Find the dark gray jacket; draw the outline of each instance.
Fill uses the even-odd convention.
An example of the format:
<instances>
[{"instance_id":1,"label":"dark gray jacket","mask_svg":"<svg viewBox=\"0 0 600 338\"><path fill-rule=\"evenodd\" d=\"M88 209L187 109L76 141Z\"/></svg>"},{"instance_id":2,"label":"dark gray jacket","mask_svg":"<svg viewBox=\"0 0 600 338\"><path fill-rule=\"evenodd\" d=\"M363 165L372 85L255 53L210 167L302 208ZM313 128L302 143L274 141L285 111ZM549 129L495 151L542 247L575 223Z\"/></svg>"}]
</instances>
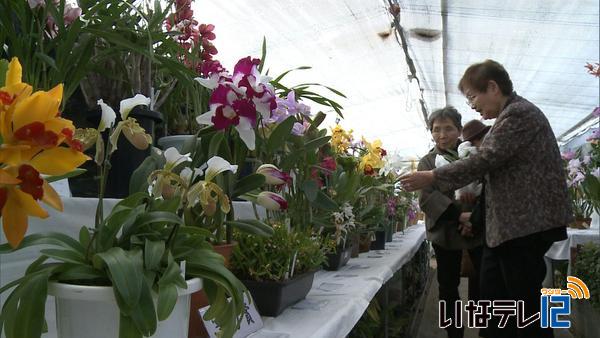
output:
<instances>
[{"instance_id":1,"label":"dark gray jacket","mask_svg":"<svg viewBox=\"0 0 600 338\"><path fill-rule=\"evenodd\" d=\"M449 250L470 249L480 245L484 242L480 231L475 237L463 237L458 230L458 219L462 210L461 206L454 198L455 194L454 190L443 190L436 184L431 186L420 191L419 200L420 209L426 214L426 231L427 239L433 243ZM435 168L435 156L441 153L436 147L419 161L418 168L419 171L431 170Z\"/></svg>"}]
</instances>

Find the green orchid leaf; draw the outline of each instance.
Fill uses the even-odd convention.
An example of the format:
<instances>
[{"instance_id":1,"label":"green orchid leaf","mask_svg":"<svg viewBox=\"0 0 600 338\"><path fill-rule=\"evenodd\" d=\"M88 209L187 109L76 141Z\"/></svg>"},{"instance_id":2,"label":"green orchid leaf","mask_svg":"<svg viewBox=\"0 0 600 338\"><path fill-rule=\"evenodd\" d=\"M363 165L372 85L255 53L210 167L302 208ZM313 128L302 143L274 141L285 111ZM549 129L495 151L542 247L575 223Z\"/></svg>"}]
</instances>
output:
<instances>
[{"instance_id":1,"label":"green orchid leaf","mask_svg":"<svg viewBox=\"0 0 600 338\"><path fill-rule=\"evenodd\" d=\"M95 269L88 265L65 265L65 267L61 272L56 275L56 279L61 281L78 280L87 280L102 279L106 278L106 275L100 271Z\"/></svg>"},{"instance_id":2,"label":"green orchid leaf","mask_svg":"<svg viewBox=\"0 0 600 338\"><path fill-rule=\"evenodd\" d=\"M317 138L316 138L306 143L305 143L304 147L307 152L313 151L320 148L329 142L331 138L330 136L322 136Z\"/></svg>"},{"instance_id":3,"label":"green orchid leaf","mask_svg":"<svg viewBox=\"0 0 600 338\"><path fill-rule=\"evenodd\" d=\"M18 247L13 249L8 243L0 245L0 254L3 254L11 252L20 250L31 246L42 245L52 245L62 247L66 249L71 249L75 251L83 253L84 249L79 242L72 238L66 235L61 233L52 232L50 233L38 234L34 234L26 236L21 242Z\"/></svg>"},{"instance_id":4,"label":"green orchid leaf","mask_svg":"<svg viewBox=\"0 0 600 338\"><path fill-rule=\"evenodd\" d=\"M155 270L160 266L160 262L165 251L165 241L151 241L146 238L144 248L144 262L146 270Z\"/></svg>"},{"instance_id":5,"label":"green orchid leaf","mask_svg":"<svg viewBox=\"0 0 600 338\"><path fill-rule=\"evenodd\" d=\"M307 198L310 202L314 202L316 200L319 189L317 182L314 180L308 180L302 183L302 190L305 194Z\"/></svg>"},{"instance_id":6,"label":"green orchid leaf","mask_svg":"<svg viewBox=\"0 0 600 338\"><path fill-rule=\"evenodd\" d=\"M288 70L284 72L270 82L278 83L288 74L293 71L300 70L305 70L310 69L313 67L305 66L301 66L296 68Z\"/></svg>"},{"instance_id":7,"label":"green orchid leaf","mask_svg":"<svg viewBox=\"0 0 600 338\"><path fill-rule=\"evenodd\" d=\"M119 338L142 338L143 336L142 334L136 326L132 318L125 315L121 311L119 322Z\"/></svg>"},{"instance_id":8,"label":"green orchid leaf","mask_svg":"<svg viewBox=\"0 0 600 338\"><path fill-rule=\"evenodd\" d=\"M173 257L169 254L167 267L162 276L159 280L158 283L159 286L173 284L182 288L186 288L187 286L185 280L181 274L180 268L178 264L174 261Z\"/></svg>"},{"instance_id":9,"label":"green orchid leaf","mask_svg":"<svg viewBox=\"0 0 600 338\"><path fill-rule=\"evenodd\" d=\"M224 139L224 133L222 132L217 132L211 137L209 145L208 158L219 155L219 150Z\"/></svg>"},{"instance_id":10,"label":"green orchid leaf","mask_svg":"<svg viewBox=\"0 0 600 338\"><path fill-rule=\"evenodd\" d=\"M145 279L143 279L139 301L131 313L131 317L136 326L144 336L150 336L156 332L157 326L157 316L154 303L152 296L151 289Z\"/></svg>"},{"instance_id":11,"label":"green orchid leaf","mask_svg":"<svg viewBox=\"0 0 600 338\"><path fill-rule=\"evenodd\" d=\"M48 279L49 277L47 273L35 274L28 280L20 285L20 299L16 315L17 321L13 330L10 330L15 334L14 337L40 337L42 333L45 313L45 304L47 296ZM28 325L23 325L21 321L24 317L28 320ZM9 328L6 329L7 338L11 338L9 335Z\"/></svg>"},{"instance_id":12,"label":"green orchid leaf","mask_svg":"<svg viewBox=\"0 0 600 338\"><path fill-rule=\"evenodd\" d=\"M235 227L239 230L246 233L259 236L266 237L272 236L273 232L273 228L267 224L258 220L248 219L245 220L227 221L224 223Z\"/></svg>"},{"instance_id":13,"label":"green orchid leaf","mask_svg":"<svg viewBox=\"0 0 600 338\"><path fill-rule=\"evenodd\" d=\"M335 211L339 209L339 205L334 201L326 194L322 191L318 190L316 198L311 204L318 208L326 210Z\"/></svg>"},{"instance_id":14,"label":"green orchid leaf","mask_svg":"<svg viewBox=\"0 0 600 338\"><path fill-rule=\"evenodd\" d=\"M0 59L0 87L4 87L5 83L6 72L8 71L8 67L9 63L8 61L4 59Z\"/></svg>"},{"instance_id":15,"label":"green orchid leaf","mask_svg":"<svg viewBox=\"0 0 600 338\"><path fill-rule=\"evenodd\" d=\"M118 293L129 308L134 308L140 300L140 296L142 292L143 274L143 260L141 250L129 251L125 251L119 247L114 247L105 252L99 253L94 256L94 260L101 260L108 268L115 293Z\"/></svg>"},{"instance_id":16,"label":"green orchid leaf","mask_svg":"<svg viewBox=\"0 0 600 338\"><path fill-rule=\"evenodd\" d=\"M150 177L151 173L160 168L160 162L152 156L147 156L144 160L132 174L130 179L129 188L129 193L132 194L138 192L144 192L148 191L148 177Z\"/></svg>"},{"instance_id":17,"label":"green orchid leaf","mask_svg":"<svg viewBox=\"0 0 600 338\"><path fill-rule=\"evenodd\" d=\"M87 227L83 226L80 230L79 235L79 241L81 245L83 248L87 248L90 244L91 239L89 230Z\"/></svg>"},{"instance_id":18,"label":"green orchid leaf","mask_svg":"<svg viewBox=\"0 0 600 338\"><path fill-rule=\"evenodd\" d=\"M261 187L265 184L265 176L261 174L254 173L247 176L236 182L236 184L231 198L235 198L242 195Z\"/></svg>"},{"instance_id":19,"label":"green orchid leaf","mask_svg":"<svg viewBox=\"0 0 600 338\"><path fill-rule=\"evenodd\" d=\"M261 49L261 54L260 63L257 68L259 72L260 73L261 73L265 63L267 51L266 42L266 38L264 35L263 38Z\"/></svg>"},{"instance_id":20,"label":"green orchid leaf","mask_svg":"<svg viewBox=\"0 0 600 338\"><path fill-rule=\"evenodd\" d=\"M309 129L309 133L312 132L314 132L319 127L326 117L326 116L327 115L322 112L318 112L317 114L312 121Z\"/></svg>"},{"instance_id":21,"label":"green orchid leaf","mask_svg":"<svg viewBox=\"0 0 600 338\"><path fill-rule=\"evenodd\" d=\"M51 258L68 263L81 264L87 264L83 254L72 250L50 249L43 249L39 251L45 255Z\"/></svg>"},{"instance_id":22,"label":"green orchid leaf","mask_svg":"<svg viewBox=\"0 0 600 338\"><path fill-rule=\"evenodd\" d=\"M272 152L283 147L284 143L291 134L294 124L298 120L294 116L290 116L284 121L277 125L269 137L267 141L267 148Z\"/></svg>"},{"instance_id":23,"label":"green orchid leaf","mask_svg":"<svg viewBox=\"0 0 600 338\"><path fill-rule=\"evenodd\" d=\"M173 310L177 301L178 294L176 284L168 284L166 285L159 286L158 298L157 307L157 316L160 321L167 319Z\"/></svg>"},{"instance_id":24,"label":"green orchid leaf","mask_svg":"<svg viewBox=\"0 0 600 338\"><path fill-rule=\"evenodd\" d=\"M72 171L68 173L62 175L56 176L50 176L45 178L45 180L49 183L50 183L61 180L66 178L70 178L78 176L86 172L88 170L80 168L77 168Z\"/></svg>"}]
</instances>

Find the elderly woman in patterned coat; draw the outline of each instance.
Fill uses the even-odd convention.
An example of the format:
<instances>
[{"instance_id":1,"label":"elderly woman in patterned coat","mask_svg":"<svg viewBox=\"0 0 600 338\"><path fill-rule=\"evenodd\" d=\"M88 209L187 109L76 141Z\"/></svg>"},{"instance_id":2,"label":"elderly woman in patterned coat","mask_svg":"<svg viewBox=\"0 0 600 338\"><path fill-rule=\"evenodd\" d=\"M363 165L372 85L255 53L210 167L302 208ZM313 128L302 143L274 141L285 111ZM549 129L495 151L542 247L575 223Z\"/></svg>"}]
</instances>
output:
<instances>
[{"instance_id":1,"label":"elderly woman in patterned coat","mask_svg":"<svg viewBox=\"0 0 600 338\"><path fill-rule=\"evenodd\" d=\"M556 138L546 117L537 106L515 93L509 75L501 64L491 60L469 66L459 84L459 88L473 108L485 119L496 119L477 154L434 170L418 172L401 177L401 182L406 190L417 190L435 184L446 189L458 188L480 177L485 177L486 221L486 235L481 268L481 299L494 300L522 300L524 304L524 319L540 312L540 288L545 275L544 255L554 241L566 239L566 227L572 219L572 211L569 203L565 175ZM513 315L503 329L498 328L498 317L492 316L487 337L553 337L552 329L542 329L538 322L519 329Z\"/></svg>"}]
</instances>

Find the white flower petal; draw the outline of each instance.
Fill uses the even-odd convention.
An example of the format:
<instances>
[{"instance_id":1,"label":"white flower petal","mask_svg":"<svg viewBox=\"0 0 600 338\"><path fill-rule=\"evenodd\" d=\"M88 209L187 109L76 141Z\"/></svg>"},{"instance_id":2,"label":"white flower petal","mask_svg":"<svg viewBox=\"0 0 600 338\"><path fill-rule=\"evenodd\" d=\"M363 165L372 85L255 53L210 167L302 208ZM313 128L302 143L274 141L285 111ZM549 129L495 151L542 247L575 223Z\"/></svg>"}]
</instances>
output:
<instances>
[{"instance_id":1,"label":"white flower petal","mask_svg":"<svg viewBox=\"0 0 600 338\"><path fill-rule=\"evenodd\" d=\"M194 79L204 87L211 90L217 88L218 84L219 76L219 74L212 74L208 79L197 77Z\"/></svg>"},{"instance_id":2,"label":"white flower petal","mask_svg":"<svg viewBox=\"0 0 600 338\"><path fill-rule=\"evenodd\" d=\"M101 120L98 127L98 131L102 132L102 131L113 126L116 118L116 114L115 112L111 107L104 103L102 99L98 99L97 104L101 107L102 115Z\"/></svg>"},{"instance_id":3,"label":"white flower petal","mask_svg":"<svg viewBox=\"0 0 600 338\"><path fill-rule=\"evenodd\" d=\"M249 150L255 150L255 132L249 120L244 117L240 117L239 124L235 127L239 134L241 139L246 145Z\"/></svg>"},{"instance_id":4,"label":"white flower petal","mask_svg":"<svg viewBox=\"0 0 600 338\"><path fill-rule=\"evenodd\" d=\"M214 110L212 108L211 111L209 111L201 115L197 116L196 120L198 124L203 125L213 125L212 118L215 114Z\"/></svg>"},{"instance_id":5,"label":"white flower petal","mask_svg":"<svg viewBox=\"0 0 600 338\"><path fill-rule=\"evenodd\" d=\"M136 94L134 97L123 100L120 103L120 112L122 120L125 120L133 108L138 105L144 105L148 106L151 102L150 98L146 97L145 96L140 94Z\"/></svg>"},{"instance_id":6,"label":"white flower petal","mask_svg":"<svg viewBox=\"0 0 600 338\"><path fill-rule=\"evenodd\" d=\"M179 164L183 162L191 162L192 160L189 153L181 155L175 147L171 147L164 151L164 156L166 161L165 168L167 169L171 169Z\"/></svg>"},{"instance_id":7,"label":"white flower petal","mask_svg":"<svg viewBox=\"0 0 600 338\"><path fill-rule=\"evenodd\" d=\"M237 171L238 165L232 165L226 160L218 156L214 156L207 161L208 168L206 169L205 180L210 182L217 175L225 171L231 171L235 174Z\"/></svg>"}]
</instances>

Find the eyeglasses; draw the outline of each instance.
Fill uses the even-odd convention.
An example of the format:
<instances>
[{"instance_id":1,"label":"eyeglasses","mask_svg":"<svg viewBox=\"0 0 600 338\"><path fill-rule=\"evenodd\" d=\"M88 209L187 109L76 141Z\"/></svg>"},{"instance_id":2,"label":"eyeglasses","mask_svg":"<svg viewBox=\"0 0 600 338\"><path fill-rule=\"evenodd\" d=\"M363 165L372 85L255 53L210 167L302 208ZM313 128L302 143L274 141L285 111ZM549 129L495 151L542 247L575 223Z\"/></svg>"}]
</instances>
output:
<instances>
[{"instance_id":1,"label":"eyeglasses","mask_svg":"<svg viewBox=\"0 0 600 338\"><path fill-rule=\"evenodd\" d=\"M475 108L474 103L474 102L477 98L477 95L470 94L466 94L465 96L467 100L466 99L466 104L473 109Z\"/></svg>"}]
</instances>

